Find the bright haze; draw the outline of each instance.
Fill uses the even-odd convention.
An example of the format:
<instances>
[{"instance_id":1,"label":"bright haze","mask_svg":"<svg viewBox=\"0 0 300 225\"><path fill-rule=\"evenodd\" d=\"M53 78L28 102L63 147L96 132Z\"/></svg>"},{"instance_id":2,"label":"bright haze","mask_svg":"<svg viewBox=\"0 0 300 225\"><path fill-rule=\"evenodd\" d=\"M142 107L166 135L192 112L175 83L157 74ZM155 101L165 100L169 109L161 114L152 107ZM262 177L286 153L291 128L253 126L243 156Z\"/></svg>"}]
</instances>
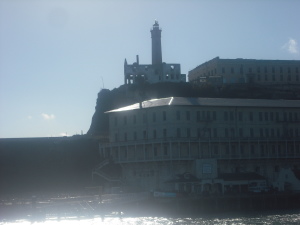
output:
<instances>
[{"instance_id":1,"label":"bright haze","mask_svg":"<svg viewBox=\"0 0 300 225\"><path fill-rule=\"evenodd\" d=\"M102 88L115 89L124 83L123 72L123 65L125 57L131 65L139 54L140 64L151 64L151 41L150 30L157 19L162 30L162 60L167 63L181 63L181 72L187 74L189 70L217 56L221 58L234 58L299 60L300 25L300 1L296 0L213 1L187 0L152 1L78 0L74 1L54 0L19 1L15 0L0 0L0 9L0 138L68 136L87 132L95 109L97 94Z\"/></svg>"}]
</instances>

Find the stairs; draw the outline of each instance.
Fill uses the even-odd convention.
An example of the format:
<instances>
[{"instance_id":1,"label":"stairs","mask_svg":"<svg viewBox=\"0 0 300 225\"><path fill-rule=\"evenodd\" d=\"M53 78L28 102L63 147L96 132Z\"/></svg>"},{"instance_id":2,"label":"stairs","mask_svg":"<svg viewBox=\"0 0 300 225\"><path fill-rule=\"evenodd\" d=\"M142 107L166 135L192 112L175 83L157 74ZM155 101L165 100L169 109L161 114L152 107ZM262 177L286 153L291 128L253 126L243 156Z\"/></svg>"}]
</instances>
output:
<instances>
[{"instance_id":1,"label":"stairs","mask_svg":"<svg viewBox=\"0 0 300 225\"><path fill-rule=\"evenodd\" d=\"M94 175L96 175L103 178L104 179L110 182L117 182L124 183L124 181L119 178L114 177L110 176L104 172L100 170L102 169L102 168L110 163L110 160L109 159L105 159L102 161L93 169L92 174L92 180L94 177Z\"/></svg>"}]
</instances>

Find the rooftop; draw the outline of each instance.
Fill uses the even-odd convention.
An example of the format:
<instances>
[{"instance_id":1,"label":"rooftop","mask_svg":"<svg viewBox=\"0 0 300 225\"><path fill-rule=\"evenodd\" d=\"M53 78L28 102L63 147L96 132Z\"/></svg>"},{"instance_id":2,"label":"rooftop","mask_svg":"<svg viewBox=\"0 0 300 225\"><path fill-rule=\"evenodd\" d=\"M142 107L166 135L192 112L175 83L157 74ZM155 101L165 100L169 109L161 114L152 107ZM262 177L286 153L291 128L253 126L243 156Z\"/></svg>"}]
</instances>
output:
<instances>
[{"instance_id":1,"label":"rooftop","mask_svg":"<svg viewBox=\"0 0 300 225\"><path fill-rule=\"evenodd\" d=\"M109 111L106 113L125 111L134 110L142 108L148 108L164 106L202 106L233 107L264 107L262 108L270 107L274 107L283 108L281 107L290 108L300 108L300 100L278 100L256 99L243 99L221 98L198 98L176 97L167 97L169 98L153 99L149 100L138 103Z\"/></svg>"}]
</instances>

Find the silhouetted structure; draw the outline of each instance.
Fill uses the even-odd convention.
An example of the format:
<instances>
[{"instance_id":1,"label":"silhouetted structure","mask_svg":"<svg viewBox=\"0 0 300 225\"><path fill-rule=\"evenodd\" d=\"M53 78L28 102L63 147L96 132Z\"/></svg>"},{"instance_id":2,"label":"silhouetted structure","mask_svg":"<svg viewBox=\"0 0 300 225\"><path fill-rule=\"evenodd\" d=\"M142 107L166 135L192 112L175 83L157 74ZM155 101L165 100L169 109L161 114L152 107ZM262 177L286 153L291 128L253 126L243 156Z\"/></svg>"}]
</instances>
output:
<instances>
[{"instance_id":1,"label":"silhouetted structure","mask_svg":"<svg viewBox=\"0 0 300 225\"><path fill-rule=\"evenodd\" d=\"M161 33L161 30L157 21L156 20L151 31L152 45L152 64L139 64L139 57L137 56L136 62L131 65L128 64L126 58L124 64L124 74L125 84L138 84L147 82L147 83L170 82L186 82L186 75L181 73L180 64L167 64L162 61Z\"/></svg>"}]
</instances>

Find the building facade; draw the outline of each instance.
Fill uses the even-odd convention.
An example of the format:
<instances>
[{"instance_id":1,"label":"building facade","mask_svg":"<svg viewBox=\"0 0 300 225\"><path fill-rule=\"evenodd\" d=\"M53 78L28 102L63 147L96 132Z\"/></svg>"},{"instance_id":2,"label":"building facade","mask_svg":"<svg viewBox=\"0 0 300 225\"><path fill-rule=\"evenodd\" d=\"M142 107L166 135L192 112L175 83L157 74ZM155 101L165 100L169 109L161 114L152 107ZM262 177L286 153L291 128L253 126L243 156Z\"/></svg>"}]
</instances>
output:
<instances>
[{"instance_id":1,"label":"building facade","mask_svg":"<svg viewBox=\"0 0 300 225\"><path fill-rule=\"evenodd\" d=\"M296 100L223 99L170 97L162 99L154 99L107 112L109 116L109 142L100 144L100 153L107 158L112 158L114 162L122 165L122 178L129 184L147 190L159 189L192 192L228 192L238 186L248 190L250 186L256 183L261 183L280 190L300 190L300 183L294 172L300 170L300 101Z\"/></svg>"},{"instance_id":2,"label":"building facade","mask_svg":"<svg viewBox=\"0 0 300 225\"><path fill-rule=\"evenodd\" d=\"M181 73L180 64L173 63L169 64L163 62L162 59L161 34L161 30L157 21L156 20L151 31L152 45L152 64L140 64L138 55L136 62L132 64L128 64L126 58L124 64L124 80L125 84L138 84L146 82L147 83L170 82L186 82L186 75Z\"/></svg>"},{"instance_id":3,"label":"building facade","mask_svg":"<svg viewBox=\"0 0 300 225\"><path fill-rule=\"evenodd\" d=\"M300 84L300 60L267 60L245 59L221 59L217 57L198 66L194 70L189 71L188 76L188 80L193 83L198 84L209 82L209 83L222 85L223 84L237 84L250 83L266 85L291 84Z\"/></svg>"}]
</instances>

